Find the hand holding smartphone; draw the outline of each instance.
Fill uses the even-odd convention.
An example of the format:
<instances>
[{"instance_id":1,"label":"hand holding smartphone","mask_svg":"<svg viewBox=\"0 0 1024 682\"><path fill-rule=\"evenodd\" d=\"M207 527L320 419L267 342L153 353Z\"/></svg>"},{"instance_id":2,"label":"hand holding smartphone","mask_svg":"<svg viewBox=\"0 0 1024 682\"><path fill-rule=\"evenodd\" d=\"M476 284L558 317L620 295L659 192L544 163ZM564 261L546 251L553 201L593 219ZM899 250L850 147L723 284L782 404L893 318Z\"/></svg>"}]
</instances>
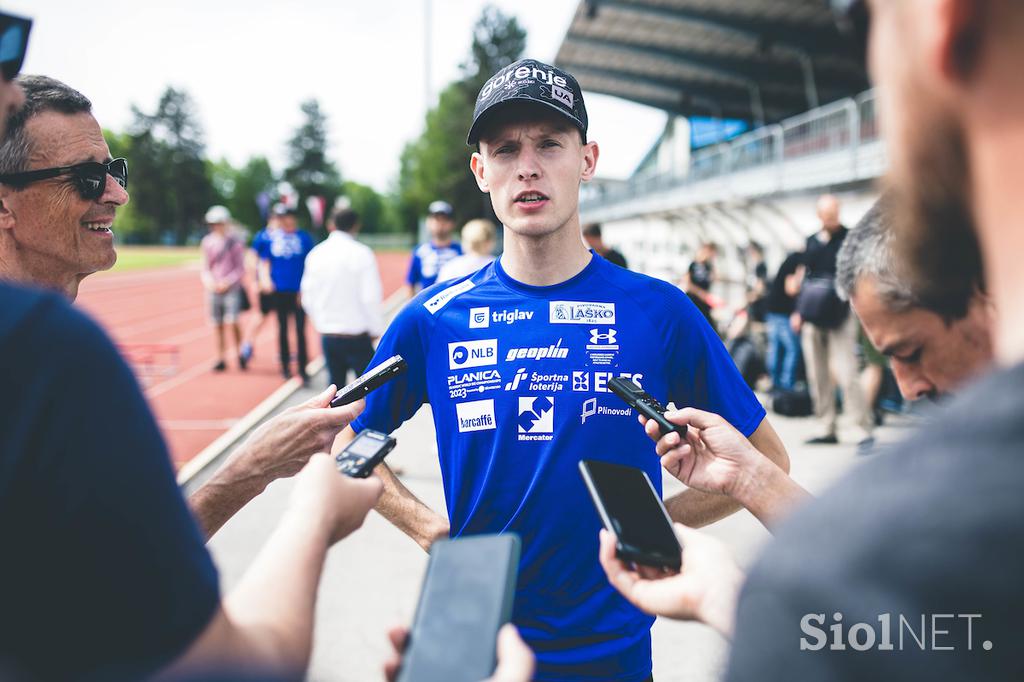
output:
<instances>
[{"instance_id":1,"label":"hand holding smartphone","mask_svg":"<svg viewBox=\"0 0 1024 682\"><path fill-rule=\"evenodd\" d=\"M349 404L364 397L370 392L397 376L403 373L408 369L408 365L400 355L395 355L365 372L353 382L340 389L330 403L330 407L337 407Z\"/></svg>"},{"instance_id":2,"label":"hand holding smartphone","mask_svg":"<svg viewBox=\"0 0 1024 682\"><path fill-rule=\"evenodd\" d=\"M584 460L579 463L579 469L605 527L617 537L616 555L624 561L650 566L680 570L682 551L663 503L646 473L641 469L595 460Z\"/></svg>"}]
</instances>

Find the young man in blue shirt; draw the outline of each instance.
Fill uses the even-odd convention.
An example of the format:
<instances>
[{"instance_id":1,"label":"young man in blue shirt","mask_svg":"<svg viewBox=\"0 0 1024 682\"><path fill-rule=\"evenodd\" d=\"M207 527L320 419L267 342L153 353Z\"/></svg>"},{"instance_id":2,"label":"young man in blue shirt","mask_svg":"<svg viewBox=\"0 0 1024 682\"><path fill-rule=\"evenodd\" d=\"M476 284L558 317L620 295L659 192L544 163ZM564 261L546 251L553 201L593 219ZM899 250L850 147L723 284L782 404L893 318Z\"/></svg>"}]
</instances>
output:
<instances>
[{"instance_id":1,"label":"young man in blue shirt","mask_svg":"<svg viewBox=\"0 0 1024 682\"><path fill-rule=\"evenodd\" d=\"M302 381L306 381L307 350L305 332L305 314L299 302L299 294L305 259L314 246L314 241L308 233L298 228L295 208L279 205L274 208L280 230L267 230L263 239L255 241L253 245L260 257L260 282L270 282L272 286L271 300L278 319L280 361L283 375L286 379L291 377L290 358L290 347L288 333L288 318L294 315L296 330L298 373Z\"/></svg>"},{"instance_id":2,"label":"young man in blue shirt","mask_svg":"<svg viewBox=\"0 0 1024 682\"><path fill-rule=\"evenodd\" d=\"M439 272L446 263L463 254L461 244L452 240L452 235L455 227L453 207L447 202L438 199L429 205L426 223L430 237L429 241L420 244L414 249L406 280L408 297L412 297L419 291L432 285L437 281Z\"/></svg>"},{"instance_id":3,"label":"young man in blue shirt","mask_svg":"<svg viewBox=\"0 0 1024 682\"><path fill-rule=\"evenodd\" d=\"M651 676L650 618L627 603L609 584L597 560L599 519L577 470L579 459L596 458L643 468L661 492L660 462L635 415L606 388L610 377L627 376L664 402L697 406L721 414L784 469L789 469L786 452L719 340L684 293L671 284L618 268L584 247L578 212L579 184L594 177L599 151L596 143L586 141L587 117L580 89L572 75L529 59L500 70L481 89L468 142L479 146L470 167L504 226L505 250L500 259L472 275L428 288L407 305L380 341L377 359L400 353L411 370L370 395L366 412L339 436L339 444L363 428L391 431L429 401L435 421L448 520L422 504L385 467L377 467L386 489L376 509L427 549L437 537L513 531L524 541L513 619L537 655L537 679L645 681ZM690 525L705 525L737 510L729 498L688 490L665 501L672 517Z\"/></svg>"}]
</instances>

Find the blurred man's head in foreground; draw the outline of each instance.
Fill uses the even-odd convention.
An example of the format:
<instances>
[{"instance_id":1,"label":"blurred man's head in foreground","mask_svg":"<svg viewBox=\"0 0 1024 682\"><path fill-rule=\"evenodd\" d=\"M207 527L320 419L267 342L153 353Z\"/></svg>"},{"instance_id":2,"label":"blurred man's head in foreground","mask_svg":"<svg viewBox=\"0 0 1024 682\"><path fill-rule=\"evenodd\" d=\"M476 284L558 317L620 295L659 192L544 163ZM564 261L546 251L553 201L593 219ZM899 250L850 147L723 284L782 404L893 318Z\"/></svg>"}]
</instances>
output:
<instances>
[{"instance_id":1,"label":"blurred man's head in foreground","mask_svg":"<svg viewBox=\"0 0 1024 682\"><path fill-rule=\"evenodd\" d=\"M990 303L978 284L966 287L939 307L922 298L895 252L892 202L885 197L873 206L846 238L838 255L836 284L840 295L850 301L871 343L891 360L891 368L904 398L911 400L948 393L986 370L992 362Z\"/></svg>"}]
</instances>

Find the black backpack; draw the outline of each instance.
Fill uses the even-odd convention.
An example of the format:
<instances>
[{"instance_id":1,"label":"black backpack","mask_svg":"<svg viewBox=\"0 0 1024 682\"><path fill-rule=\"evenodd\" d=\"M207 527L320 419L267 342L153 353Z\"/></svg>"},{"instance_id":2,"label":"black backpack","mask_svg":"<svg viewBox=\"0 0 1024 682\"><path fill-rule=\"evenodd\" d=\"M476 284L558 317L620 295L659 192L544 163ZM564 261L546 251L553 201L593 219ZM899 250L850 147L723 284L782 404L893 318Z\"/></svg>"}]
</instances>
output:
<instances>
[{"instance_id":1,"label":"black backpack","mask_svg":"<svg viewBox=\"0 0 1024 682\"><path fill-rule=\"evenodd\" d=\"M813 412L811 397L806 388L801 390L779 390L774 393L772 399L772 409L776 414L793 417L801 417L810 416Z\"/></svg>"}]
</instances>

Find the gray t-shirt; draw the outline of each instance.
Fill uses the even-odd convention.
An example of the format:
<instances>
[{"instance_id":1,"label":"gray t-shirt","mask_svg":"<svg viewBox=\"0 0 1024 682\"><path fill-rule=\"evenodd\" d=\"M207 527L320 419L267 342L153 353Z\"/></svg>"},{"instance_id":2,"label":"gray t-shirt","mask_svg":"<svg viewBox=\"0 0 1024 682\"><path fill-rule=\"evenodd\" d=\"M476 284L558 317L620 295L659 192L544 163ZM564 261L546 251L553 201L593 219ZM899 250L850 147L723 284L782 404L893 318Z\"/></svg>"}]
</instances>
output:
<instances>
[{"instance_id":1,"label":"gray t-shirt","mask_svg":"<svg viewBox=\"0 0 1024 682\"><path fill-rule=\"evenodd\" d=\"M850 474L787 522L752 570L739 602L736 633L727 674L727 680L975 680L1024 680L1024 364L995 373L966 390L910 439L885 451ZM832 649L838 641L846 650Z\"/></svg>"}]
</instances>

